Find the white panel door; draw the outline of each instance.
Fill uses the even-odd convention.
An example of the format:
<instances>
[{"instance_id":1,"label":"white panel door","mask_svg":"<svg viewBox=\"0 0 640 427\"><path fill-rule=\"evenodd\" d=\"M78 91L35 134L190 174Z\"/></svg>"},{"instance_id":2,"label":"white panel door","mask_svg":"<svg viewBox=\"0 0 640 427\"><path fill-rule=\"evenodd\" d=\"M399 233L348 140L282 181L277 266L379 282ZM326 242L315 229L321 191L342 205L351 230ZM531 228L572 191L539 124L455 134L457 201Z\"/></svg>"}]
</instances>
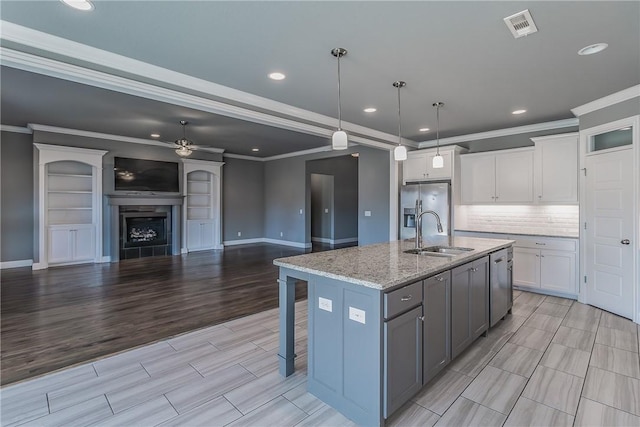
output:
<instances>
[{"instance_id":1,"label":"white panel door","mask_svg":"<svg viewBox=\"0 0 640 427\"><path fill-rule=\"evenodd\" d=\"M533 202L533 151L528 151L519 153L497 154L495 164L495 201L499 203L529 203Z\"/></svg>"},{"instance_id":2,"label":"white panel door","mask_svg":"<svg viewBox=\"0 0 640 427\"><path fill-rule=\"evenodd\" d=\"M213 221L202 221L201 226L201 244L203 248L211 249L214 245L214 225Z\"/></svg>"},{"instance_id":3,"label":"white panel door","mask_svg":"<svg viewBox=\"0 0 640 427\"><path fill-rule=\"evenodd\" d=\"M586 156L586 176L585 216L587 227L585 234L586 242L585 270L587 277L587 303L631 319L633 315L633 247L632 243L633 217L633 151L629 149Z\"/></svg>"},{"instance_id":4,"label":"white panel door","mask_svg":"<svg viewBox=\"0 0 640 427\"><path fill-rule=\"evenodd\" d=\"M540 287L540 251L536 249L530 249L526 248L514 247L513 254L513 284L517 286L522 286L538 288Z\"/></svg>"},{"instance_id":5,"label":"white panel door","mask_svg":"<svg viewBox=\"0 0 640 427\"><path fill-rule=\"evenodd\" d=\"M443 168L433 169L433 159L436 155L435 151L426 155L426 161L427 179L450 179L452 176L452 152L440 152L440 154L443 158Z\"/></svg>"},{"instance_id":6,"label":"white panel door","mask_svg":"<svg viewBox=\"0 0 640 427\"><path fill-rule=\"evenodd\" d=\"M427 153L419 153L413 154L409 152L406 159L403 163L403 181L418 181L423 180L427 178Z\"/></svg>"},{"instance_id":7,"label":"white panel door","mask_svg":"<svg viewBox=\"0 0 640 427\"><path fill-rule=\"evenodd\" d=\"M482 156L461 156L461 200L463 204L484 203L490 203L495 201L495 155L484 155Z\"/></svg>"},{"instance_id":8,"label":"white panel door","mask_svg":"<svg viewBox=\"0 0 640 427\"><path fill-rule=\"evenodd\" d=\"M577 294L576 287L576 261L574 252L541 250L540 258L540 286L544 289L548 289L560 292L572 294Z\"/></svg>"},{"instance_id":9,"label":"white panel door","mask_svg":"<svg viewBox=\"0 0 640 427\"><path fill-rule=\"evenodd\" d=\"M72 231L67 227L54 227L49 228L48 243L49 248L48 259L48 263L54 263L69 262L73 260L73 251L71 235Z\"/></svg>"},{"instance_id":10,"label":"white panel door","mask_svg":"<svg viewBox=\"0 0 640 427\"><path fill-rule=\"evenodd\" d=\"M187 220L187 247L189 251L199 249L202 247L202 240L201 225L202 221L198 220Z\"/></svg>"},{"instance_id":11,"label":"white panel door","mask_svg":"<svg viewBox=\"0 0 640 427\"><path fill-rule=\"evenodd\" d=\"M91 224L87 226L76 226L71 232L72 243L74 251L73 256L73 260L75 261L94 260L96 251L94 233L94 228Z\"/></svg>"},{"instance_id":12,"label":"white panel door","mask_svg":"<svg viewBox=\"0 0 640 427\"><path fill-rule=\"evenodd\" d=\"M566 138L553 140L543 143L536 147L539 153L539 166L537 170L539 177L539 185L537 197L540 202L551 203L574 203L578 201L577 193L578 185L578 145L576 136L570 136Z\"/></svg>"}]
</instances>

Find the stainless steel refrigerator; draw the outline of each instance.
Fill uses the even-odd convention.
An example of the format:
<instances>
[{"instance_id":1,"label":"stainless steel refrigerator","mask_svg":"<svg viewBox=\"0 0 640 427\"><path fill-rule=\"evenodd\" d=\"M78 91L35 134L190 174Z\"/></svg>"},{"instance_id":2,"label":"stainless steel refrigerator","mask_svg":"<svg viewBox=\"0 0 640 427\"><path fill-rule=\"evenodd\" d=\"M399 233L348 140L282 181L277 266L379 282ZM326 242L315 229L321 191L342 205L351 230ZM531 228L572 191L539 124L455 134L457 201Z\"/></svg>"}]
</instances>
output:
<instances>
[{"instance_id":1,"label":"stainless steel refrigerator","mask_svg":"<svg viewBox=\"0 0 640 427\"><path fill-rule=\"evenodd\" d=\"M409 183L401 187L400 202L400 240L416 238L415 222L416 220L416 201L421 201L422 211L431 210L437 213L440 217L443 229L443 233L438 233L435 218L431 215L424 215L422 221L422 236L425 238L436 235L451 235L451 212L450 199L451 194L449 181L443 181L439 182L423 182Z\"/></svg>"}]
</instances>

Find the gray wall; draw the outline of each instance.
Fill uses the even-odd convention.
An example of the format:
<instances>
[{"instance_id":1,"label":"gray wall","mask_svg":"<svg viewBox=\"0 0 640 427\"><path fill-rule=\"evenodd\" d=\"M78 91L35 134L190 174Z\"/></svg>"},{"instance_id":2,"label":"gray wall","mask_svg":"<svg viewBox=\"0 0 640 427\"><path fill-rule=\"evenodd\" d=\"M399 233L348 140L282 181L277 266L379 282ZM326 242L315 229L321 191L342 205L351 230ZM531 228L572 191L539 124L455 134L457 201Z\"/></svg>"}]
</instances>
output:
<instances>
[{"instance_id":1,"label":"gray wall","mask_svg":"<svg viewBox=\"0 0 640 427\"><path fill-rule=\"evenodd\" d=\"M584 115L579 118L579 124L580 130L591 128L600 125L621 119L637 115L640 115L640 97L637 97Z\"/></svg>"},{"instance_id":2,"label":"gray wall","mask_svg":"<svg viewBox=\"0 0 640 427\"><path fill-rule=\"evenodd\" d=\"M270 161L265 164L265 238L280 239L300 243L310 243L310 218L309 211L311 202L308 182L309 176L306 172L306 162L321 159L339 156L334 152L330 151L303 156ZM339 157L355 152L359 152L358 167L358 234L359 244L367 244L389 240L389 173L390 155L388 151L375 149L361 146L357 146L340 153ZM364 217L364 210L372 211L372 217ZM299 209L303 209L303 215L299 214ZM281 230L285 236L280 237Z\"/></svg>"},{"instance_id":3,"label":"gray wall","mask_svg":"<svg viewBox=\"0 0 640 427\"><path fill-rule=\"evenodd\" d=\"M264 208L265 204L264 197L264 179L265 163L254 161L229 158L224 158L225 164L223 168L223 241L258 238L262 238L264 234ZM239 238L238 232L243 233Z\"/></svg>"},{"instance_id":4,"label":"gray wall","mask_svg":"<svg viewBox=\"0 0 640 427\"><path fill-rule=\"evenodd\" d=\"M34 200L33 149L31 135L8 132L1 132L0 139L0 261L5 262L9 261L32 260L34 255L34 220Z\"/></svg>"},{"instance_id":5,"label":"gray wall","mask_svg":"<svg viewBox=\"0 0 640 427\"><path fill-rule=\"evenodd\" d=\"M307 174L319 174L330 175L334 177L334 233L333 240L358 238L358 159L349 155L338 156L327 159L307 161ZM327 237L325 236L320 236L313 234L314 237Z\"/></svg>"},{"instance_id":6,"label":"gray wall","mask_svg":"<svg viewBox=\"0 0 640 427\"><path fill-rule=\"evenodd\" d=\"M389 241L390 219L390 161L393 161L393 153L388 151L371 149L361 149L360 153L358 175L359 188L358 201L358 233L359 245L364 245ZM371 211L371 217L364 216L365 211Z\"/></svg>"}]
</instances>

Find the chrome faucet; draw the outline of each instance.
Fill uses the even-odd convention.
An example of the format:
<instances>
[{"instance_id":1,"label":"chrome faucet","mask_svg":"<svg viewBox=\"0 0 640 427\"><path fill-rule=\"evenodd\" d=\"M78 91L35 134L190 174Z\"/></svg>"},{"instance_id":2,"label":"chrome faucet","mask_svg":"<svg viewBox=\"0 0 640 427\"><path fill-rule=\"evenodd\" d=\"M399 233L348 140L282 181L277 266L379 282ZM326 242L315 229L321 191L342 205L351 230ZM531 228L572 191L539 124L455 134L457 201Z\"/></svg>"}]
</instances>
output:
<instances>
[{"instance_id":1,"label":"chrome faucet","mask_svg":"<svg viewBox=\"0 0 640 427\"><path fill-rule=\"evenodd\" d=\"M435 211L429 210L421 211L422 207L420 201L416 201L416 249L420 249L422 246L422 216L428 213L434 215L436 219L437 223L437 231L442 234L443 229L439 215Z\"/></svg>"}]
</instances>

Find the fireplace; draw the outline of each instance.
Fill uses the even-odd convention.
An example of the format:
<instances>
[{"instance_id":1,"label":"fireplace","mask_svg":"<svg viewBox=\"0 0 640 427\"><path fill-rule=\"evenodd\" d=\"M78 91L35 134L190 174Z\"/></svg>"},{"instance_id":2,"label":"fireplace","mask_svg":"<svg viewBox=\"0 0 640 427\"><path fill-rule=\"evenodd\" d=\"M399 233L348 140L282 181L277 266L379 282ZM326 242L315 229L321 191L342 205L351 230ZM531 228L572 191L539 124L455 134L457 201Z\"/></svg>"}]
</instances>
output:
<instances>
[{"instance_id":1,"label":"fireplace","mask_svg":"<svg viewBox=\"0 0 640 427\"><path fill-rule=\"evenodd\" d=\"M119 259L128 259L155 256L172 255L172 247L171 206L137 206L120 206L119 213Z\"/></svg>"},{"instance_id":2,"label":"fireplace","mask_svg":"<svg viewBox=\"0 0 640 427\"><path fill-rule=\"evenodd\" d=\"M161 212L159 213L126 213L122 215L123 219L123 234L122 239L124 248L140 247L160 245L167 245L167 213Z\"/></svg>"}]
</instances>

